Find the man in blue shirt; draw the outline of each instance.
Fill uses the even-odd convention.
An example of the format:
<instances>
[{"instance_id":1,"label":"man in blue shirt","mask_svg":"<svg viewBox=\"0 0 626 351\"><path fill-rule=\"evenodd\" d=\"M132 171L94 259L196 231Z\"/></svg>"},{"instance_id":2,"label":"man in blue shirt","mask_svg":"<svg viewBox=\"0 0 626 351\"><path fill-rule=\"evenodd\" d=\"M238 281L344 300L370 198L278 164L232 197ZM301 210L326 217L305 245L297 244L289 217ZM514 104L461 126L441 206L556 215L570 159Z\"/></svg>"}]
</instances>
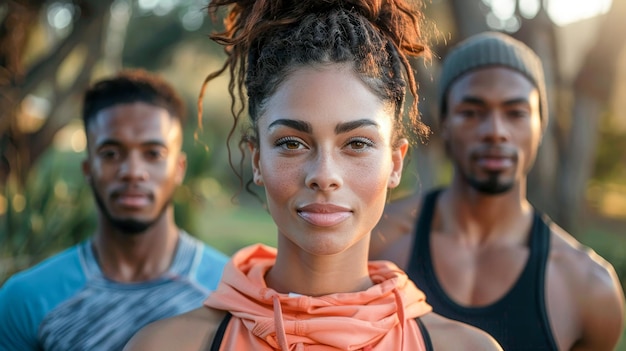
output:
<instances>
[{"instance_id":1,"label":"man in blue shirt","mask_svg":"<svg viewBox=\"0 0 626 351\"><path fill-rule=\"evenodd\" d=\"M192 237L176 226L171 196L183 180L186 169L186 156L182 150L184 104L173 88L161 78L142 70L129 70L94 84L84 96L83 117L87 140L87 157L82 166L85 177L92 189L98 211L98 227L91 238L9 279L0 290L0 350L120 350L136 331L150 322L182 313L197 307L217 285L228 257Z\"/></svg>"}]
</instances>

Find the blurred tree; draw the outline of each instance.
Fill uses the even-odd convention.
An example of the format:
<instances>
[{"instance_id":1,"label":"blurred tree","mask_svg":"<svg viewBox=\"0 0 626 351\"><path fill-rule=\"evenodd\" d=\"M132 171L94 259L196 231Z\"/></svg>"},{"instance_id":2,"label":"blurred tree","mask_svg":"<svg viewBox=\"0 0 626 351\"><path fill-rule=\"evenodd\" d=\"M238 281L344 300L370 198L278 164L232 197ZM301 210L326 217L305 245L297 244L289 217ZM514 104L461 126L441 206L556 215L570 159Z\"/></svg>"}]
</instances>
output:
<instances>
[{"instance_id":1,"label":"blurred tree","mask_svg":"<svg viewBox=\"0 0 626 351\"><path fill-rule=\"evenodd\" d=\"M94 66L103 53L103 42L108 20L109 8L114 0L78 0L66 3L47 1L10 1L3 5L4 15L0 24L0 183L6 184L11 174L20 186L24 184L31 168L44 151L48 148L56 133L71 121L74 116L62 113L62 107L89 83ZM38 20L52 6L57 6L56 13L52 13L53 20L65 21L64 25L71 27L63 39L59 40L34 64L27 66L26 50L34 35L33 29L41 25ZM28 99L38 89L45 89L49 99L49 111L43 117L39 126L32 126L32 116L28 116ZM61 70L67 67L62 65L71 54L83 56L81 62L72 62L73 79L62 81Z\"/></svg>"},{"instance_id":2,"label":"blurred tree","mask_svg":"<svg viewBox=\"0 0 626 351\"><path fill-rule=\"evenodd\" d=\"M559 144L559 150L562 155L558 175L558 200L560 211L557 217L573 229L577 223L576 219L580 215L587 183L593 172L599 135L600 122L607 117L613 90L615 86L620 55L626 48L626 41L624 19L626 19L626 1L613 0L611 9L603 20L593 45L589 50L584 60L583 65L576 76L571 94L570 107L564 111L571 116L568 137ZM623 149L615 148L614 162L618 162Z\"/></svg>"}]
</instances>

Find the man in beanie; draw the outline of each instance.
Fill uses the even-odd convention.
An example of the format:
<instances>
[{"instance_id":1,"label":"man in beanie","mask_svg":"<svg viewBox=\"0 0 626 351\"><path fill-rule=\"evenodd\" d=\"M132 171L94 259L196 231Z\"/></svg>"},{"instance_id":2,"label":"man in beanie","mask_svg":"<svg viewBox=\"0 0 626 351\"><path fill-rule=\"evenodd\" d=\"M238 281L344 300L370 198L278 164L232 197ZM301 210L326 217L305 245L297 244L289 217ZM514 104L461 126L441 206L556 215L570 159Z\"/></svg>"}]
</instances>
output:
<instances>
[{"instance_id":1,"label":"man in beanie","mask_svg":"<svg viewBox=\"0 0 626 351\"><path fill-rule=\"evenodd\" d=\"M528 46L503 33L488 32L476 35L458 44L444 60L438 90L441 116L441 134L454 169L452 181L449 187L432 191L421 197L420 193L389 204L381 221L372 234L371 259L390 259L405 269L426 295L435 312L479 327L494 336L505 350L614 350L623 328L623 293L613 267L591 250L586 248L533 207L526 198L526 182L548 121L548 112L544 76L540 59Z\"/></svg>"}]
</instances>

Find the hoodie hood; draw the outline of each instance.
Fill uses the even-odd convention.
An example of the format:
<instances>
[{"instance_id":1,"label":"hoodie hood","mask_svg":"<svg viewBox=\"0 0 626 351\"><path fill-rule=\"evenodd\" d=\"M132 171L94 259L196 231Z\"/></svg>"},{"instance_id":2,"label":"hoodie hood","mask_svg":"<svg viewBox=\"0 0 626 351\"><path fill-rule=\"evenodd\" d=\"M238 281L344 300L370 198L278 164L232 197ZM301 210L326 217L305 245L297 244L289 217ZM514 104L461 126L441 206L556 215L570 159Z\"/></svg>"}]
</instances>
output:
<instances>
[{"instance_id":1,"label":"hoodie hood","mask_svg":"<svg viewBox=\"0 0 626 351\"><path fill-rule=\"evenodd\" d=\"M206 300L204 305L211 308L228 311L234 316L224 336L222 346L228 345L227 349L282 350L345 350L424 350L424 344L419 329L414 321L408 321L428 313L433 309L425 302L425 296L396 265L385 261L373 261L369 263L370 276L375 285L366 290L353 293L340 293L314 297L295 294L281 294L266 286L264 276L275 263L276 249L258 244L243 249L236 253L226 266L219 286Z\"/></svg>"}]
</instances>

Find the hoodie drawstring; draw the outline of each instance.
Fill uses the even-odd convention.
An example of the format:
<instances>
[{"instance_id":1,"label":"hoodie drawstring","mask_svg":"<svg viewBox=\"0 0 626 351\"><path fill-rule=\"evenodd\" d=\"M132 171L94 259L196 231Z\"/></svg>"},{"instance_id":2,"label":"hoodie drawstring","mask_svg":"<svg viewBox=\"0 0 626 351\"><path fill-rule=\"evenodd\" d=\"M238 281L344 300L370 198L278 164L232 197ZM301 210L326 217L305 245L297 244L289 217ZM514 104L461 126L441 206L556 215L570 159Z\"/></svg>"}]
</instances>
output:
<instances>
[{"instance_id":1,"label":"hoodie drawstring","mask_svg":"<svg viewBox=\"0 0 626 351\"><path fill-rule=\"evenodd\" d=\"M274 295L273 298L273 304L275 327L276 331L276 335L279 347L283 351L287 351L289 350L286 337L282 315L282 310L278 296Z\"/></svg>"},{"instance_id":2,"label":"hoodie drawstring","mask_svg":"<svg viewBox=\"0 0 626 351\"><path fill-rule=\"evenodd\" d=\"M402 342L400 343L402 351L404 348L404 335L406 323L405 319L404 310L404 306L402 300L402 298L398 289L394 287L393 291L397 308L397 313L401 327L401 338Z\"/></svg>"}]
</instances>

